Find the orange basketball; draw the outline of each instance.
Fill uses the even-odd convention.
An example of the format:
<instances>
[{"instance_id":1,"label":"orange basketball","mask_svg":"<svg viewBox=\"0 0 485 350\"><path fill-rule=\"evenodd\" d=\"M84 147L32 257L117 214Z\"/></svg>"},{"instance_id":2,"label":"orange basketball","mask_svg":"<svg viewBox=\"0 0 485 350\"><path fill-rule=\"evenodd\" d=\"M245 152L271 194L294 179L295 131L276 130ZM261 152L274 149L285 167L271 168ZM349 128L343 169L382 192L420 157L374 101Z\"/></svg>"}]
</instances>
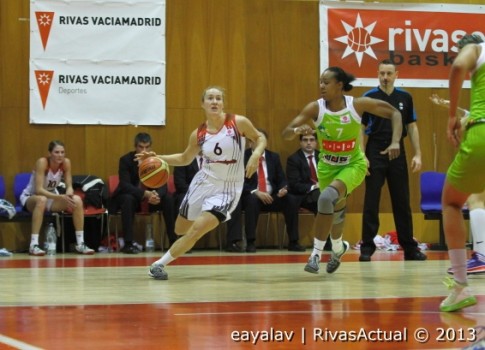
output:
<instances>
[{"instance_id":1,"label":"orange basketball","mask_svg":"<svg viewBox=\"0 0 485 350\"><path fill-rule=\"evenodd\" d=\"M146 187L154 189L159 188L166 184L168 180L169 176L169 167L167 163L161 159L157 157L149 157L142 161L138 169L140 180Z\"/></svg>"}]
</instances>

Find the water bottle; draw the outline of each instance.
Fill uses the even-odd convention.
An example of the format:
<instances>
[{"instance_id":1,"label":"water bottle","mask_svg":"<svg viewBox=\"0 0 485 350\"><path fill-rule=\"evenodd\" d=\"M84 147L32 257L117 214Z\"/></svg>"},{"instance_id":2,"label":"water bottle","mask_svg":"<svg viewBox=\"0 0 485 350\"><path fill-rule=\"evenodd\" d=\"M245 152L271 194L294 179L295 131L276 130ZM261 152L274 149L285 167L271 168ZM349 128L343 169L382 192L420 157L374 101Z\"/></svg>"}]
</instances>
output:
<instances>
[{"instance_id":1,"label":"water bottle","mask_svg":"<svg viewBox=\"0 0 485 350\"><path fill-rule=\"evenodd\" d=\"M154 240L153 239L152 224L149 224L149 222L146 226L145 239L146 237L145 247L145 251L148 252L154 252L155 248Z\"/></svg>"},{"instance_id":2,"label":"water bottle","mask_svg":"<svg viewBox=\"0 0 485 350\"><path fill-rule=\"evenodd\" d=\"M53 223L50 223L47 229L46 234L47 255L55 255L56 253L57 234Z\"/></svg>"}]
</instances>

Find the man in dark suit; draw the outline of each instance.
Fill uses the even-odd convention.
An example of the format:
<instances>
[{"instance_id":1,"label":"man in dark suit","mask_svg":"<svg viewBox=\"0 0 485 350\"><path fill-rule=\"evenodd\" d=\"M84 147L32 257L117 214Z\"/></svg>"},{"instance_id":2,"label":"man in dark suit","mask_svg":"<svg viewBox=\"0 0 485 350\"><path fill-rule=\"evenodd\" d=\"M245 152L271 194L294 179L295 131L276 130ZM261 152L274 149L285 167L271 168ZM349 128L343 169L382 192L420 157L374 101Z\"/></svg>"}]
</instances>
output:
<instances>
[{"instance_id":1,"label":"man in dark suit","mask_svg":"<svg viewBox=\"0 0 485 350\"><path fill-rule=\"evenodd\" d=\"M176 236L174 232L175 219L173 197L168 193L167 184L157 189L150 189L146 188L141 184L138 173L138 163L135 159L135 154L145 151L150 151L152 142L150 134L144 133L138 133L135 137L134 144L135 150L127 153L119 159L119 185L115 190L110 201L109 211L114 212L121 210L122 223L122 227L124 235L125 245L122 250L123 253L130 254L135 254L140 253L138 249L133 243L133 230L135 213L138 211L143 200L148 200L150 211L162 210L168 236L171 243L176 240Z\"/></svg>"},{"instance_id":2,"label":"man in dark suit","mask_svg":"<svg viewBox=\"0 0 485 350\"><path fill-rule=\"evenodd\" d=\"M317 147L316 135L300 135L300 149L287 158L286 172L288 181L288 191L297 197L299 208L307 209L316 215L318 210L318 200L320 193L317 176L316 172L319 154ZM331 250L331 242L328 238L324 250Z\"/></svg>"},{"instance_id":3,"label":"man in dark suit","mask_svg":"<svg viewBox=\"0 0 485 350\"><path fill-rule=\"evenodd\" d=\"M175 208L177 214L181 204L187 192L190 184L195 175L199 170L202 164L202 158L199 154L189 165L185 166L176 166L173 171L174 179L175 192L174 196Z\"/></svg>"},{"instance_id":4,"label":"man in dark suit","mask_svg":"<svg viewBox=\"0 0 485 350\"><path fill-rule=\"evenodd\" d=\"M175 191L174 196L175 210L175 214L177 215L181 206L181 204L189 188L190 183L196 174L201 168L203 159L200 152L193 161L189 165L183 166L178 166L174 167L174 181ZM190 250L185 253L190 253L193 251Z\"/></svg>"},{"instance_id":5,"label":"man in dark suit","mask_svg":"<svg viewBox=\"0 0 485 350\"><path fill-rule=\"evenodd\" d=\"M316 149L316 136L314 135L300 135L300 149L288 157L287 161L286 172L288 180L288 189L291 194L298 196L300 207L304 208L316 214L318 199L320 193L316 171L319 153Z\"/></svg>"},{"instance_id":6,"label":"man in dark suit","mask_svg":"<svg viewBox=\"0 0 485 350\"><path fill-rule=\"evenodd\" d=\"M260 165L257 172L250 178L246 178L241 199L235 211L231 214L232 218L227 222L228 236L228 245L227 250L233 252L243 252L243 247L241 246L242 236L242 222L241 215L243 209L245 213L246 252L256 252L255 242L256 238L256 230L260 212L282 212L284 216L289 238L288 251L306 251L303 247L299 245L298 241L299 237L298 228L298 199L293 195L288 193L286 177L281 164L280 157L277 153L266 150L260 160ZM246 164L252 153L253 149L247 149L245 153L245 162ZM266 133L260 129L263 134L267 137Z\"/></svg>"}]
</instances>

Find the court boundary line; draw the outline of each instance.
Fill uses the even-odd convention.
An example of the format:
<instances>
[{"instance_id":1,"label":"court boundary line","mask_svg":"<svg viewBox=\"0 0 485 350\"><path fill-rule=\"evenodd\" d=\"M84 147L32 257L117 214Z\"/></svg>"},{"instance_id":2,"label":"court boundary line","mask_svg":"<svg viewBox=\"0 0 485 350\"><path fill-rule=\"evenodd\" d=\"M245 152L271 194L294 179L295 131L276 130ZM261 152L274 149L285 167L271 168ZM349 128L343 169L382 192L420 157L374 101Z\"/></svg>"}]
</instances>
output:
<instances>
[{"instance_id":1,"label":"court boundary line","mask_svg":"<svg viewBox=\"0 0 485 350\"><path fill-rule=\"evenodd\" d=\"M177 316L201 316L224 315L235 315L278 314L323 314L342 313L342 311L320 310L322 311L294 310L283 310L279 311L250 311L228 312L213 312L191 313L176 313L172 315ZM421 310L411 311L380 310L376 311L366 310L348 310L344 313L357 314L424 314L441 314L441 311L425 311ZM471 312L473 313L466 313L466 315L484 316L484 313Z\"/></svg>"},{"instance_id":2,"label":"court boundary line","mask_svg":"<svg viewBox=\"0 0 485 350\"><path fill-rule=\"evenodd\" d=\"M0 334L0 344L4 344L11 347L22 350L43 350L43 348L40 348L21 341L4 335Z\"/></svg>"}]
</instances>

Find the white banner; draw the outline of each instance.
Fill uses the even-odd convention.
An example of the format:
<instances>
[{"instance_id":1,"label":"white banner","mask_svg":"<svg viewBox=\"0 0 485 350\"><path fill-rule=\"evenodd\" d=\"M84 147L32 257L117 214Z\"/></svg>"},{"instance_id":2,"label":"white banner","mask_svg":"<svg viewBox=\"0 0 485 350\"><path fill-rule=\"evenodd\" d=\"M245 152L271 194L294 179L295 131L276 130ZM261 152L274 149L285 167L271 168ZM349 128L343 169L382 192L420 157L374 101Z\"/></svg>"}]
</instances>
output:
<instances>
[{"instance_id":1,"label":"white banner","mask_svg":"<svg viewBox=\"0 0 485 350\"><path fill-rule=\"evenodd\" d=\"M165 0L141 0L134 2L127 0L75 0L62 2L54 0L31 0L30 79L30 123L46 124L165 125Z\"/></svg>"}]
</instances>

